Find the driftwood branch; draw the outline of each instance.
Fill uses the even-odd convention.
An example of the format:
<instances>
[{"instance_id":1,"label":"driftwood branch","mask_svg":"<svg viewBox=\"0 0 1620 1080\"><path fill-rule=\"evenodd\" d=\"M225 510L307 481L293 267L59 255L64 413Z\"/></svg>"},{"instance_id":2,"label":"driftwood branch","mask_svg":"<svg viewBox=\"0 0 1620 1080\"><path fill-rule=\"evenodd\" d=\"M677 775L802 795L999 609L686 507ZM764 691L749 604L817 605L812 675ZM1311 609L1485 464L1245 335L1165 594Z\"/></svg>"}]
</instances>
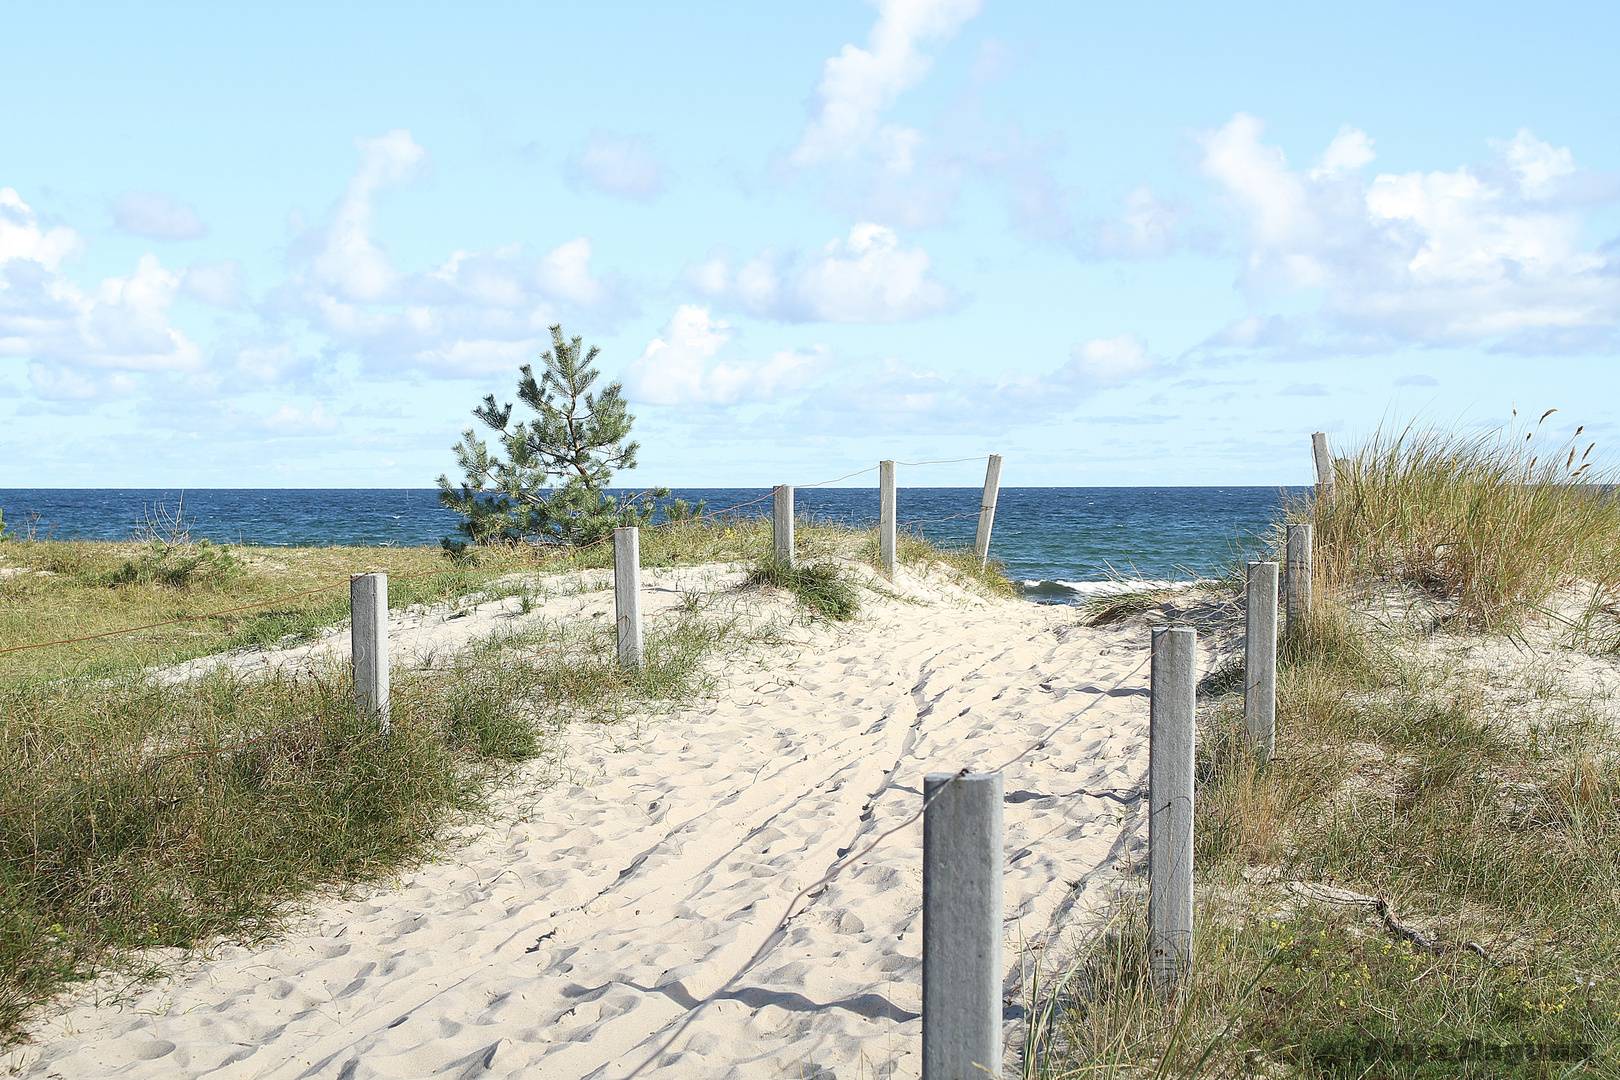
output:
<instances>
[{"instance_id":1,"label":"driftwood branch","mask_svg":"<svg viewBox=\"0 0 1620 1080\"><path fill-rule=\"evenodd\" d=\"M1298 893L1319 901L1360 906L1376 912L1389 933L1407 942L1420 951L1437 956L1456 951L1468 951L1489 963L1495 963L1480 943L1471 940L1458 943L1441 942L1428 936L1400 919L1389 898L1371 896L1336 887L1302 882L1293 882L1289 885Z\"/></svg>"}]
</instances>

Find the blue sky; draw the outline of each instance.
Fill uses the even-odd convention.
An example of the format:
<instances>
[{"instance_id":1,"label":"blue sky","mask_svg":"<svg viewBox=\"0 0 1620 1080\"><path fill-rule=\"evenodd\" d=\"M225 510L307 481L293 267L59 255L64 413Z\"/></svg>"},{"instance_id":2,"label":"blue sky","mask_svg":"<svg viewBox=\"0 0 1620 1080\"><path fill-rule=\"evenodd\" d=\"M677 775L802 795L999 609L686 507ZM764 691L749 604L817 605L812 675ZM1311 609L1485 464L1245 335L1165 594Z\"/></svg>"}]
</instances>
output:
<instances>
[{"instance_id":1,"label":"blue sky","mask_svg":"<svg viewBox=\"0 0 1620 1080\"><path fill-rule=\"evenodd\" d=\"M427 5L9 5L0 110L0 487L424 487L453 466L451 448L484 393L510 400L518 367L543 351L552 322L600 347L604 377L624 380L643 450L634 481L696 487L810 483L889 457L911 460L1003 452L1006 484L1269 484L1307 481L1312 429L1349 442L1392 420L1495 425L1517 408L1613 441L1620 418L1620 90L1612 64L1620 7L1595 4L1048 4L999 0L824 0L815 3ZM920 470L902 483L972 483L969 465Z\"/></svg>"}]
</instances>

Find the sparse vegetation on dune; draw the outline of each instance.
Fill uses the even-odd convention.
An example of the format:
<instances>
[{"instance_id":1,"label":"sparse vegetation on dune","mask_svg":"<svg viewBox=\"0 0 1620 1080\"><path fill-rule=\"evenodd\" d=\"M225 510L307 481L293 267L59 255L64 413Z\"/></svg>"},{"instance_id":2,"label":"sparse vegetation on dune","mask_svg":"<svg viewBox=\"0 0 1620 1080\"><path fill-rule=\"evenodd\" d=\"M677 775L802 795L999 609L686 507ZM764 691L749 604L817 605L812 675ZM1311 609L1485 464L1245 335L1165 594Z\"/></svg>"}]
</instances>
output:
<instances>
[{"instance_id":1,"label":"sparse vegetation on dune","mask_svg":"<svg viewBox=\"0 0 1620 1080\"><path fill-rule=\"evenodd\" d=\"M1590 627L1614 588L1620 516L1609 477L1593 474L1586 442L1545 450L1523 432L1465 437L1412 430L1374 440L1341 469L1332 501L1294 505L1290 517L1315 522L1317 609L1281 643L1277 758L1258 766L1243 747L1241 678L1204 683L1196 834L1199 921L1191 975L1177 997L1161 1000L1142 981L1143 904L1129 895L1086 953L1036 987L1026 1075L1355 1078L1612 1076L1620 1073L1620 775L1613 671ZM1124 613L1176 620L1186 611L1148 598Z\"/></svg>"},{"instance_id":2,"label":"sparse vegetation on dune","mask_svg":"<svg viewBox=\"0 0 1620 1080\"><path fill-rule=\"evenodd\" d=\"M767 586L783 589L795 595L801 604L816 615L835 620L846 620L854 617L859 608L859 591L856 585L841 574L837 565L829 563L816 563L789 565L772 556L765 559L750 573L747 581L750 586Z\"/></svg>"},{"instance_id":3,"label":"sparse vegetation on dune","mask_svg":"<svg viewBox=\"0 0 1620 1080\"><path fill-rule=\"evenodd\" d=\"M973 552L971 543L950 544L933 542L915 530L902 528L896 534L896 559L901 566L929 563L947 567L963 581L970 581L990 595L1010 599L1020 597L1019 585L1008 575L1005 564L993 557L986 562ZM874 568L882 568L878 533L873 529L862 532L860 557Z\"/></svg>"},{"instance_id":4,"label":"sparse vegetation on dune","mask_svg":"<svg viewBox=\"0 0 1620 1080\"><path fill-rule=\"evenodd\" d=\"M525 544L480 545L457 560L429 548L232 548L230 573L171 575L122 572L154 551L150 544L5 542L0 552L0 648L161 623L141 632L0 655L0 1044L17 1037L29 1012L65 985L113 966L141 978L157 947L187 949L221 936L250 941L273 935L299 900L318 888L373 880L436 852L450 823L478 812L487 791L520 762L554 756L564 725L609 722L673 709L711 691L715 661L751 646L755 630L700 596L648 624L644 667L631 673L618 666L611 621L543 622L533 629L484 640L418 668L395 666L390 735L355 718L352 679L345 665L242 677L225 666L183 682L157 679L151 669L246 646L284 645L346 621L349 573L388 571L391 607L510 598L527 614L537 597L587 587L567 572L611 566L611 545L569 550ZM769 574L770 523L751 516L689 520L641 532L644 567L715 563ZM864 534L804 521L798 547L808 569L784 585L820 615L847 617L856 602L859 575L834 567L860 555Z\"/></svg>"},{"instance_id":5,"label":"sparse vegetation on dune","mask_svg":"<svg viewBox=\"0 0 1620 1080\"><path fill-rule=\"evenodd\" d=\"M347 577L354 572L381 571L389 573L391 606L444 602L489 588L500 575L525 565L518 551L506 551L471 572L441 573L451 566L436 548L229 548L233 571L226 574L129 573L151 550L145 543L6 542L0 553L0 631L0 649L73 638L92 638L81 643L0 654L0 680L54 679L70 675L108 675L244 647L258 647L344 621L348 615ZM96 638L107 632L162 623L136 633Z\"/></svg>"},{"instance_id":6,"label":"sparse vegetation on dune","mask_svg":"<svg viewBox=\"0 0 1620 1080\"><path fill-rule=\"evenodd\" d=\"M1337 497L1322 506L1296 506L1293 514L1316 525L1317 574L1342 595L1382 582L1400 582L1452 603L1467 621L1478 627L1508 629L1530 614L1543 609L1558 590L1581 581L1609 598L1620 584L1620 502L1611 486L1614 478L1596 470L1591 455L1595 445L1579 430L1561 445L1542 438L1540 423L1526 432L1518 427L1467 436L1414 427L1377 435L1339 470Z\"/></svg>"}]
</instances>

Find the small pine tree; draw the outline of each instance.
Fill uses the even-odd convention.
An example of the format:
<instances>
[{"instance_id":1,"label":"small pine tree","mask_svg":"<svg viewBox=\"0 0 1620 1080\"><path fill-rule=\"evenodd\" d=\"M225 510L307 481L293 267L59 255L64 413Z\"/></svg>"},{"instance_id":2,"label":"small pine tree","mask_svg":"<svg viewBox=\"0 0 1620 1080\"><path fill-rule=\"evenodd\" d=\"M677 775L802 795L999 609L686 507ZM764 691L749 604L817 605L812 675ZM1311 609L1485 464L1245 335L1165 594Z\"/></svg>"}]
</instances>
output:
<instances>
[{"instance_id":1,"label":"small pine tree","mask_svg":"<svg viewBox=\"0 0 1620 1080\"><path fill-rule=\"evenodd\" d=\"M441 503L464 517L458 529L471 543L534 539L543 542L580 545L600 539L617 527L646 524L654 511L654 500L669 495L662 487L617 499L604 492L616 469L635 469L638 443L626 441L635 417L628 413L620 382L609 383L598 395L590 390L600 373L591 366L600 351L594 346L581 358L582 338L565 339L559 324L550 327L554 348L541 356L546 368L537 380L530 365L522 366L517 397L536 414L532 420L511 425L512 403L499 405L491 394L472 413L497 435L504 458L468 428L454 451L465 480L458 488L444 474L438 479ZM466 545L445 540L446 548L455 552Z\"/></svg>"}]
</instances>

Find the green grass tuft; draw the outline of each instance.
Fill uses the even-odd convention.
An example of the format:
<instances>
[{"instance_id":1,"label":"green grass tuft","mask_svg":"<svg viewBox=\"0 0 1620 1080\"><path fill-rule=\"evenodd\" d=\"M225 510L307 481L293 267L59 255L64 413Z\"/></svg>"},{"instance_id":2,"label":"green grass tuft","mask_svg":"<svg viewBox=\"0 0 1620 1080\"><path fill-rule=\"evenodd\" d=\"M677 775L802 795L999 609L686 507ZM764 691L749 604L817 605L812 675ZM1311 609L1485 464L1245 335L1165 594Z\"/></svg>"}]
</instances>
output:
<instances>
[{"instance_id":1,"label":"green grass tuft","mask_svg":"<svg viewBox=\"0 0 1620 1080\"><path fill-rule=\"evenodd\" d=\"M794 566L772 557L763 560L751 571L745 583L749 587L771 586L791 592L808 610L821 617L840 621L853 619L859 610L859 592L857 586L842 575L835 564L821 562Z\"/></svg>"}]
</instances>

